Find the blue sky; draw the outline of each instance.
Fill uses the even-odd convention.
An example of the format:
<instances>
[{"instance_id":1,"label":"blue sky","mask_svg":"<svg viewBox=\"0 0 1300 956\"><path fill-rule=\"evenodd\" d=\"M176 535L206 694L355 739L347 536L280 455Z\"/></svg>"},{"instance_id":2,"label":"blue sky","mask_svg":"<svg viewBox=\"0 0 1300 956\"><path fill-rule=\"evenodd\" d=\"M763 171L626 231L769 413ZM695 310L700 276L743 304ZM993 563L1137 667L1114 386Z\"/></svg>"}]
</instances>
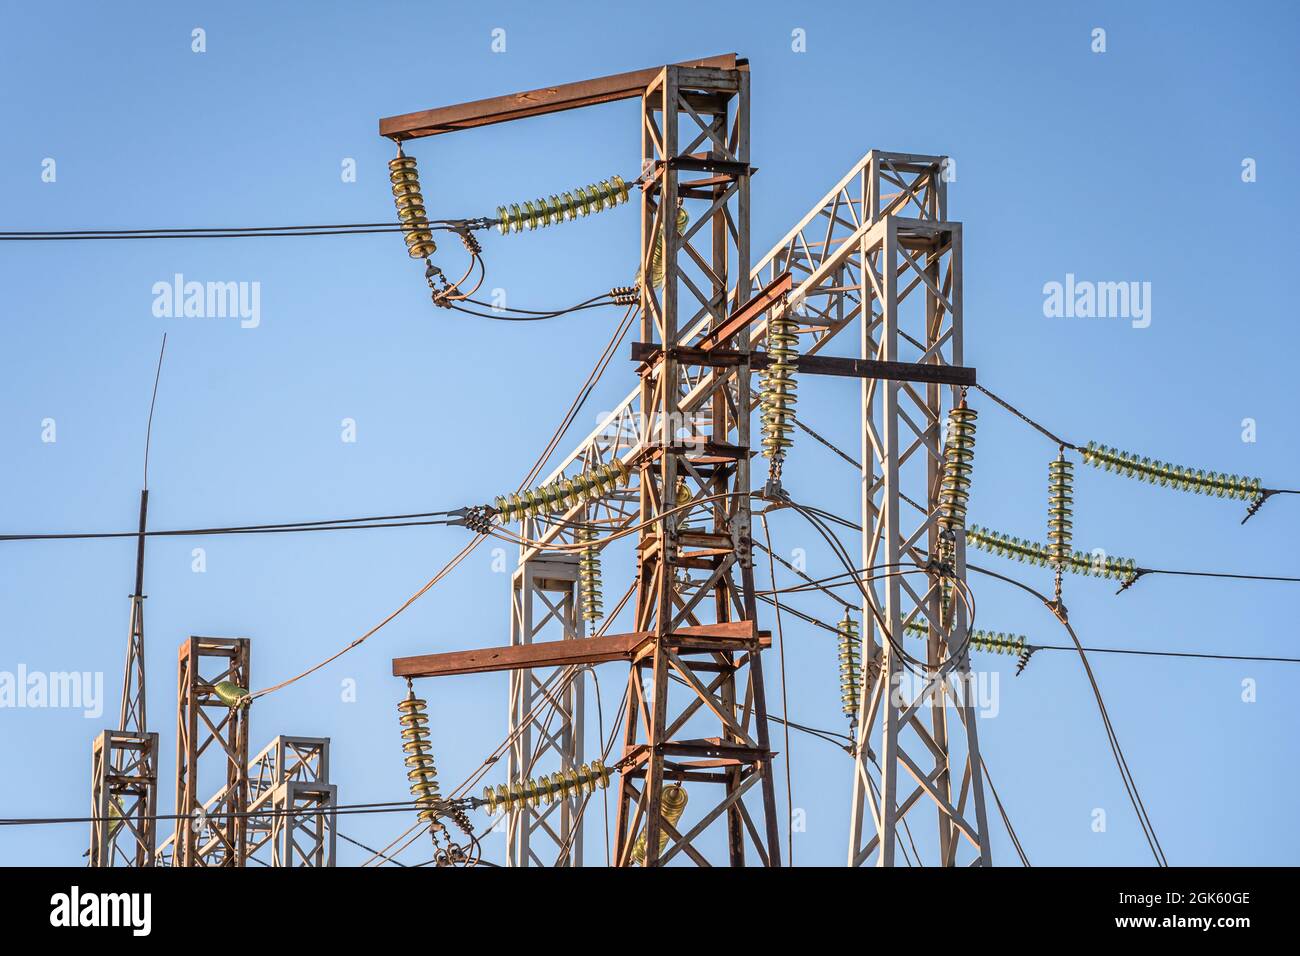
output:
<instances>
[{"instance_id":1,"label":"blue sky","mask_svg":"<svg viewBox=\"0 0 1300 956\"><path fill-rule=\"evenodd\" d=\"M1297 12L1289 3L1256 3L1247 17L1215 3L992 4L754 3L734 19L694 4L665 2L649 29L642 4L315 4L309 12L260 5L6 6L0 38L0 218L6 230L382 221L392 216L378 117L731 50L750 58L753 80L753 248L764 252L870 147L953 156L950 216L965 223L966 356L984 383L1076 443L1095 440L1163 459L1297 486L1293 311L1278 292L1294 268ZM432 309L419 270L392 235L288 240L7 244L0 259L0 527L7 531L126 530L135 521L147 397L161 333L170 334L150 466L151 520L156 529L430 510L480 502L516 485L612 331L613 309L534 324L490 323ZM189 633L252 637L254 685L282 679L340 647L394 609L465 542L463 529L412 529L350 534L152 541L146 582L151 724L163 735L160 810L172 807L176 646ZM1297 864L1294 665L1098 656L1092 661L1135 775L1171 863ZM115 719L134 556L129 541L0 545L0 669L103 671L106 714L0 708L0 817L87 812L91 738ZM986 760L1028 853L1035 864L1148 864L1077 658L1043 651L1020 678L1002 658L1000 713L980 725ZM509 581L485 548L362 649L252 710L252 750L280 732L330 736L341 801L395 800L404 794L391 656L506 643ZM468 216L638 167L637 107L627 102L424 141L415 146L431 216ZM1078 468L1075 541L1159 567L1295 574L1296 499L1276 499L1243 528L1240 504L1162 490ZM1071 619L1088 645L1293 656L1296 645L1287 585L1152 577L1118 598L1107 582L1069 580ZM630 280L636 262L636 215L624 210L536 236L484 239L490 282L524 308L564 305ZM982 400L972 516L1011 534L1041 539L1049 443ZM481 675L427 686L443 780L460 781L506 733L505 678ZM851 763L827 743L795 735L790 756L807 830L794 836L797 864L840 864L845 853ZM1044 317L1042 286L1070 272L1082 279L1151 282L1152 323ZM155 317L151 287L179 272L192 280L260 282L261 324ZM840 730L833 648L821 633L791 624L786 631L791 716ZM821 448L800 444L785 472L800 499L856 515L855 475ZM1056 644L1063 635L1045 611L996 581L974 580L981 624ZM0 864L79 863L85 827L0 829ZM802 389L801 417L846 448L857 448L857 388L825 379ZM634 380L620 354L564 445L575 443ZM839 570L792 518L773 522L779 550L806 549L813 574ZM407 823L377 815L347 817L341 832L377 846ZM612 664L600 671L609 720L625 670ZM606 564L607 593L621 593L632 567ZM995 860L1015 859L1000 825L993 825ZM998 564L1041 588L1047 573ZM207 548L207 572L190 570L194 545ZM357 442L340 441L342 419L357 421ZM207 52L191 52L193 28L206 30ZM1106 29L1107 52L1090 51L1095 27ZM42 420L56 420L57 442L42 442ZM834 609L805 596L799 606L826 616ZM493 29L506 30L506 52L491 52ZM1093 809L1107 810L1107 831L1093 832ZM1242 182L1244 159L1256 160L1257 182ZM807 52L791 51L794 29L806 31ZM356 160L357 182L340 180L346 158ZM42 182L44 159L56 160L57 181Z\"/></svg>"}]
</instances>

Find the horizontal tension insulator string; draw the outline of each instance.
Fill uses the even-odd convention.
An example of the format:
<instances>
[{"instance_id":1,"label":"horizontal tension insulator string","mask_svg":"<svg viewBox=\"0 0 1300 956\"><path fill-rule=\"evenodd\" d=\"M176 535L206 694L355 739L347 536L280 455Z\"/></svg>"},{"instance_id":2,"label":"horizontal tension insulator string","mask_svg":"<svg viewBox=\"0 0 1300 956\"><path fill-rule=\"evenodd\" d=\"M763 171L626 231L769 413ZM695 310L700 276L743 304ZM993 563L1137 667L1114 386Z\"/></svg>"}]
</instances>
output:
<instances>
[{"instance_id":1,"label":"horizontal tension insulator string","mask_svg":"<svg viewBox=\"0 0 1300 956\"><path fill-rule=\"evenodd\" d=\"M1158 485L1195 493L1250 501L1263 492L1261 479L1196 469L1170 464L1090 442L1080 452L1084 462L1094 467Z\"/></svg>"},{"instance_id":2,"label":"horizontal tension insulator string","mask_svg":"<svg viewBox=\"0 0 1300 956\"><path fill-rule=\"evenodd\" d=\"M1048 545L1007 535L972 524L966 531L966 540L968 544L980 550L1006 558L1044 567L1053 567L1055 558ZM1138 569L1133 559L1091 554L1074 550L1062 566L1062 570L1081 575L1124 580L1134 576Z\"/></svg>"}]
</instances>

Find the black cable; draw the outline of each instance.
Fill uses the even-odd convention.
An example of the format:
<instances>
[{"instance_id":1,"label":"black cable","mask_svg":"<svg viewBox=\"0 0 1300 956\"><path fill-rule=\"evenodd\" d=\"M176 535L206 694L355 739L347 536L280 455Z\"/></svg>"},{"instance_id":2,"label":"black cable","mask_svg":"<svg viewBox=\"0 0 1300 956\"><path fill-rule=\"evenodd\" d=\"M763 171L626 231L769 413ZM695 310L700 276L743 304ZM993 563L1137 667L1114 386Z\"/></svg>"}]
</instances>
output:
<instances>
[{"instance_id":1,"label":"black cable","mask_svg":"<svg viewBox=\"0 0 1300 956\"><path fill-rule=\"evenodd\" d=\"M877 624L882 634L907 668L916 673L923 673L932 667L942 668L954 660L959 660L966 651L975 622L975 611L970 593L964 582L952 579L957 594L967 607L968 618L965 639L960 646L950 649L948 658L933 664L915 657L908 652L875 610L866 587L861 581L844 544L826 525L818 514L824 514L832 519L856 529L856 525L822 510L804 506L784 498L781 504L792 508L807 519L828 543L868 605L877 616ZM912 569L901 569L887 574L906 574ZM915 567L916 572L929 570L923 567Z\"/></svg>"},{"instance_id":2,"label":"black cable","mask_svg":"<svg viewBox=\"0 0 1300 956\"><path fill-rule=\"evenodd\" d=\"M769 550L760 542L753 541L754 545L770 555L777 561L800 577L810 585L817 585L816 581L808 575L780 556ZM824 592L838 601L848 610L855 609L853 604L831 591ZM790 592L795 589L783 589L783 593ZM797 590L803 590L802 586Z\"/></svg>"},{"instance_id":3,"label":"black cable","mask_svg":"<svg viewBox=\"0 0 1300 956\"><path fill-rule=\"evenodd\" d=\"M191 536L233 534L287 533L313 531L326 531L438 525L450 523L448 519L430 520L406 520L452 515L452 511L434 512L303 522L172 530L144 531L145 537ZM139 538L140 531L91 533L85 532L22 534L0 534L0 541L80 540L91 539Z\"/></svg>"},{"instance_id":4,"label":"black cable","mask_svg":"<svg viewBox=\"0 0 1300 956\"><path fill-rule=\"evenodd\" d=\"M1288 576L1257 575L1221 572L1186 571L1148 568L1133 568L1134 573L1138 576L1150 574L1162 575L1204 577L1230 579L1267 581L1291 583L1300 583L1300 577Z\"/></svg>"},{"instance_id":5,"label":"black cable","mask_svg":"<svg viewBox=\"0 0 1300 956\"><path fill-rule=\"evenodd\" d=\"M410 223L352 223L287 226L231 227L167 227L151 229L112 229L0 231L0 241L69 241L88 240L282 237L410 232L417 227ZM417 228L446 232L487 228L493 223L487 219L465 220L429 220Z\"/></svg>"},{"instance_id":6,"label":"black cable","mask_svg":"<svg viewBox=\"0 0 1300 956\"><path fill-rule=\"evenodd\" d=\"M1260 662L1300 663L1300 658L1263 656L1217 654L1185 651L1163 651L1123 648L1087 647L1082 649L1089 653L1102 653L1144 656ZM1032 651L1049 650L1076 651L1073 645L1027 645Z\"/></svg>"},{"instance_id":7,"label":"black cable","mask_svg":"<svg viewBox=\"0 0 1300 956\"><path fill-rule=\"evenodd\" d=\"M1033 588L1013 578L968 563L967 568L1010 584L1039 599L1048 609L1070 636L1081 661L1100 714L1117 767L1146 839L1159 867L1169 865L1122 749L1094 674L1087 657L1086 651L1070 623L1067 615L1061 606Z\"/></svg>"},{"instance_id":8,"label":"black cable","mask_svg":"<svg viewBox=\"0 0 1300 956\"><path fill-rule=\"evenodd\" d=\"M373 813L412 812L421 809L414 801L400 801L351 804L331 808L265 809L242 811L219 811L208 815L208 819L281 817L294 815L305 816L339 815ZM81 816L14 818L0 818L0 826L45 825L104 822L113 823L123 820L134 820L142 818L134 814L126 814L118 817L108 816ZM158 821L168 820L191 819L189 814L144 814L143 819Z\"/></svg>"},{"instance_id":9,"label":"black cable","mask_svg":"<svg viewBox=\"0 0 1300 956\"><path fill-rule=\"evenodd\" d=\"M478 306L491 309L495 312L511 312L545 318L563 314L579 306L584 306L610 297L609 293L603 293L581 302L576 306L565 309L551 310L536 310L522 309L506 306L497 306L491 303L468 297L462 300Z\"/></svg>"},{"instance_id":10,"label":"black cable","mask_svg":"<svg viewBox=\"0 0 1300 956\"><path fill-rule=\"evenodd\" d=\"M1267 575L1256 575L1222 572L1169 570L1163 569L1138 567L1133 569L1135 577L1131 583L1145 574L1159 574L1175 576L1188 576L1228 579L1269 581L1285 583L1300 583L1300 577ZM804 506L822 517L853 530L860 530L859 525L835 514L810 506ZM829 442L797 421L798 425L814 437L851 464L857 465L856 461ZM899 497L917 510L925 512L920 506L905 495ZM1279 490L1270 493L1283 494L1300 494L1300 491ZM1067 447L1076 447L1067 443Z\"/></svg>"},{"instance_id":11,"label":"black cable","mask_svg":"<svg viewBox=\"0 0 1300 956\"><path fill-rule=\"evenodd\" d=\"M457 305L450 301L444 303L446 307L462 313L477 317L500 321L521 322L542 321L559 317L568 314L589 309L621 304L601 295L598 299L607 301L588 300L588 302L550 313L541 313L534 315L508 315L480 312Z\"/></svg>"},{"instance_id":12,"label":"black cable","mask_svg":"<svg viewBox=\"0 0 1300 956\"><path fill-rule=\"evenodd\" d=\"M365 844L350 837L334 828L335 835L352 844L377 856L394 863L399 866L406 867L406 864L391 858L379 851L377 851Z\"/></svg>"}]
</instances>

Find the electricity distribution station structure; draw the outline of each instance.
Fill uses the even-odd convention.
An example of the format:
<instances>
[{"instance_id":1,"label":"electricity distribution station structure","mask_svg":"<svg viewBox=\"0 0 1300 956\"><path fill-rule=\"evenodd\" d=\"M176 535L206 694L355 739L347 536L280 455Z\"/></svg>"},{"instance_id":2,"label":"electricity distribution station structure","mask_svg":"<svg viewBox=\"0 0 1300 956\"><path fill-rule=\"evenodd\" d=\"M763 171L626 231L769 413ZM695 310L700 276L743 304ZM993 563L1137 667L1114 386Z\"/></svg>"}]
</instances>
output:
<instances>
[{"instance_id":1,"label":"electricity distribution station structure","mask_svg":"<svg viewBox=\"0 0 1300 956\"><path fill-rule=\"evenodd\" d=\"M465 811L504 812L509 866L584 864L583 813L593 792L618 780L611 864L655 866L673 862L781 865L775 774L763 657L773 638L759 623L755 520L789 507L823 530L820 514L793 501L782 486L782 464L794 437L797 375L830 375L860 382L862 567L898 570L859 579L861 630L850 613L838 627L843 705L854 729L847 863L892 866L899 850L898 831L928 818L938 828L921 863L946 866L991 863L978 735L970 698L965 513L975 423L964 397L976 374L963 364L962 229L947 218L945 157L870 151L762 258L751 259L750 75L747 61L726 55L382 119L379 132L399 144L390 177L409 254L424 263L436 306L468 299L432 262L435 229L452 230L481 265L475 230L496 226L503 234L541 228L641 197L638 280L608 295L639 318L639 340L631 345L639 383L539 485L460 512L468 529L518 542L519 560L510 585L510 645L394 659L391 671L412 686L399 708L417 827L431 833L440 864L473 863L478 843ZM91 866L242 866L268 846L272 865L334 865L336 799L326 738L281 736L249 760L249 716L251 695L249 640L191 636L179 649L175 832L160 843L156 834L159 741L145 714L143 579L148 491L145 475L121 717L94 745ZM631 185L618 177L476 220L429 220L408 146L428 137L624 99L640 100L641 173ZM413 683L437 676L508 671L508 784L486 789L482 799L440 794L431 751L435 735ZM629 666L618 722L623 742L617 761L588 758L583 672L612 661ZM622 539L631 544L629 594L606 616L601 596L601 552ZM860 334L855 358L825 354L831 342L855 324ZM627 604L631 630L605 633ZM470 836L474 850L457 845L445 820ZM903 646L904 634L925 644L915 656ZM758 454L767 459L766 475L752 473ZM217 789L202 801L208 776Z\"/></svg>"}]
</instances>

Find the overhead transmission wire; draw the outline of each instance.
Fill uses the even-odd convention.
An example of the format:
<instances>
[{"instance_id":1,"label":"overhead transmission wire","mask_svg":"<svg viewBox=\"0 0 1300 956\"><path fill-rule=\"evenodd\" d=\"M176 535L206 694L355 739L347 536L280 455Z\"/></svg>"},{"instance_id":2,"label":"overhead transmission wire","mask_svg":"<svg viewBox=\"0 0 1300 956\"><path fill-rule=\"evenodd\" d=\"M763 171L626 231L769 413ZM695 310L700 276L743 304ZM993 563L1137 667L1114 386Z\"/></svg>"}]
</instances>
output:
<instances>
[{"instance_id":1,"label":"overhead transmission wire","mask_svg":"<svg viewBox=\"0 0 1300 956\"><path fill-rule=\"evenodd\" d=\"M545 707L547 723L559 705L559 696L586 665L570 665L554 670L542 683L538 690L539 700L506 737L457 788L449 793L448 800L456 799L475 786L497 762L531 724L536 722L540 713ZM424 821L419 820L384 848L385 854L403 839L415 833L402 847L392 853L395 857L422 835L427 826ZM383 854L377 852L361 865L368 865ZM619 605L620 609L627 600L626 595ZM558 681L558 686L551 690L551 684ZM606 620L606 627L614 615L610 615ZM627 594L631 595L635 582Z\"/></svg>"},{"instance_id":2,"label":"overhead transmission wire","mask_svg":"<svg viewBox=\"0 0 1300 956\"><path fill-rule=\"evenodd\" d=\"M1090 653L1097 653L1162 657L1260 662L1300 663L1300 657L1205 653L1186 651L1087 646L1083 649ZM834 599L847 608L856 609L856 606L845 600L833 589L852 586L854 582L846 579L852 576L861 576L864 581L874 580L870 573L871 568L857 568L853 575L843 572L816 579L809 578L802 584L786 586L776 591L782 595L819 592ZM782 602L783 611L830 633L839 633L834 625ZM1057 645L1026 642L1025 649L1033 654L1043 650L1060 651L1075 651L1074 645ZM773 603L770 591L758 591L755 596L769 605ZM777 555L776 560L799 572ZM761 550L765 550L760 542L754 542Z\"/></svg>"},{"instance_id":3,"label":"overhead transmission wire","mask_svg":"<svg viewBox=\"0 0 1300 956\"><path fill-rule=\"evenodd\" d=\"M554 670L538 689L539 700L495 750L451 792L446 799L452 801L459 799L477 784L524 732L530 726L538 720L540 712L544 710L549 714L559 707L559 697L586 665L571 665ZM403 852L425 833L427 822L418 820L384 848L385 852L392 850L393 858ZM362 866L367 866L376 859L377 855L363 862ZM405 838L406 842L396 850L391 849ZM557 681L557 686L552 690L549 685Z\"/></svg>"},{"instance_id":4,"label":"overhead transmission wire","mask_svg":"<svg viewBox=\"0 0 1300 956\"><path fill-rule=\"evenodd\" d=\"M220 817L233 817L246 818L259 817L340 815L406 812L417 808L412 800L345 804L334 807L266 809L242 811L221 811ZM0 826L54 825L120 821L122 816L69 815L64 816L30 817L12 817L0 818ZM134 814L128 815L126 819L144 819L158 821L190 819L189 814L155 813L138 817Z\"/></svg>"},{"instance_id":5,"label":"overhead transmission wire","mask_svg":"<svg viewBox=\"0 0 1300 956\"><path fill-rule=\"evenodd\" d=\"M616 328L606 347L545 448L519 484L520 491L531 483L560 442L603 373L631 325L635 307L630 305L624 317ZM488 535L479 533L423 586L391 613L374 626L332 655L295 676L248 695L251 700L281 689L298 681L327 665L361 644L408 608L437 584L475 550Z\"/></svg>"},{"instance_id":6,"label":"overhead transmission wire","mask_svg":"<svg viewBox=\"0 0 1300 956\"><path fill-rule=\"evenodd\" d=\"M1024 867L1028 868L1032 866L1017 834L1003 805L981 751L980 764L1000 815L1014 848Z\"/></svg>"},{"instance_id":7,"label":"overhead transmission wire","mask_svg":"<svg viewBox=\"0 0 1300 956\"><path fill-rule=\"evenodd\" d=\"M1083 646L1060 605L1031 587L1011 578L968 564L968 568L1008 582L1039 598L1070 635L1082 662L1100 714L1117 767L1146 839L1158 865L1167 867L1168 863L1127 762ZM805 516L821 533L845 567L852 582L867 596L867 591L857 576L843 544L828 527L807 508L791 502L783 502ZM881 632L898 654L900 649L897 639L881 621ZM949 654L957 657L966 650L964 646ZM970 623L974 621L973 606L969 614Z\"/></svg>"},{"instance_id":8,"label":"overhead transmission wire","mask_svg":"<svg viewBox=\"0 0 1300 956\"><path fill-rule=\"evenodd\" d=\"M441 525L454 523L455 510L309 521L145 531L144 537L175 537L219 535L289 533ZM138 531L125 532L69 532L0 534L0 541L91 540L126 538L137 538L142 534ZM434 520L411 520L407 519L438 519Z\"/></svg>"},{"instance_id":9,"label":"overhead transmission wire","mask_svg":"<svg viewBox=\"0 0 1300 956\"><path fill-rule=\"evenodd\" d=\"M347 223L240 227L209 226L205 227L172 227L125 229L41 230L20 230L0 231L0 241L98 241L144 239L259 238L340 235L357 235L413 232L411 224L400 222L375 222L371 223ZM455 232L465 229L482 229L494 224L489 219L440 219L427 221L423 227L436 231Z\"/></svg>"},{"instance_id":10,"label":"overhead transmission wire","mask_svg":"<svg viewBox=\"0 0 1300 956\"><path fill-rule=\"evenodd\" d=\"M614 305L627 304L616 298L612 291L588 299L566 308L545 311L516 309L496 305L471 298L467 296L461 300L493 311L487 312L476 311L448 302L448 307L456 311L475 316L500 321L527 322L547 320L589 309Z\"/></svg>"},{"instance_id":11,"label":"overhead transmission wire","mask_svg":"<svg viewBox=\"0 0 1300 956\"><path fill-rule=\"evenodd\" d=\"M766 514L760 512L760 519L763 525L766 547L768 555L777 630L779 667L781 676L781 697L783 714L788 712L788 685L784 647L784 640L780 599L776 595L776 585L775 564L771 547L771 536ZM785 767L787 794L787 830L788 866L794 866L793 819L793 794L789 724L783 725L784 735L784 747L786 752Z\"/></svg>"},{"instance_id":12,"label":"overhead transmission wire","mask_svg":"<svg viewBox=\"0 0 1300 956\"><path fill-rule=\"evenodd\" d=\"M1242 525L1256 514L1266 501L1274 495L1300 495L1300 489L1272 488L1263 487L1257 479L1245 479L1234 475L1194 472L1189 468L1179 468L1121 452L1090 442L1085 447L1065 440L984 386L976 384L975 388L1060 447L1070 449L1080 454L1086 462L1109 471L1113 468L1120 473L1141 478L1163 486L1167 485L1246 500L1252 499L1242 520Z\"/></svg>"},{"instance_id":13,"label":"overhead transmission wire","mask_svg":"<svg viewBox=\"0 0 1300 956\"><path fill-rule=\"evenodd\" d=\"M1235 580L1252 580L1282 583L1300 583L1300 576L1262 575L1213 571L1190 571L1160 568L1152 568L1136 564L1128 569L1130 576L1120 587L1121 593L1142 577L1148 575L1185 576ZM795 424L852 466L861 469L860 463L850 455L800 421L795 419ZM1054 441L1059 441L1055 435L979 385L975 386ZM826 518L853 530L860 530L858 525L841 517L825 512L819 512ZM906 495L900 493L900 499L922 513L927 512L921 505ZM1282 494L1300 494L1300 491L1266 490L1271 493ZM1073 449L1078 447L1067 442L1062 442L1067 447Z\"/></svg>"},{"instance_id":14,"label":"overhead transmission wire","mask_svg":"<svg viewBox=\"0 0 1300 956\"><path fill-rule=\"evenodd\" d=\"M1111 720L1100 689L1090 665L1085 648L1074 630L1062 605L1028 585L1013 578L968 563L969 569L1013 585L1039 599L1070 636L1082 664L1099 711L1116 764L1142 829L1158 865L1164 867L1169 865L1130 769Z\"/></svg>"},{"instance_id":15,"label":"overhead transmission wire","mask_svg":"<svg viewBox=\"0 0 1300 956\"><path fill-rule=\"evenodd\" d=\"M630 327L637 310L633 305L628 310L570 407L545 448L518 487L517 491L521 491L531 483L544 465L591 394ZM473 774L456 792L460 792L464 788L475 784L511 745L509 736L506 742L480 766L476 778ZM424 822L418 821L384 848L385 853L405 837L415 831L415 835L397 852L401 852L423 833ZM470 543L470 550L477 547L488 535L479 533ZM361 865L366 866L383 854L376 854ZM547 680L547 684L564 671L557 670ZM360 642L355 642L334 656L339 656ZM517 730L516 736L528 722L524 721ZM453 561L457 563L463 558L459 554ZM305 672L292 680L298 680L309 672Z\"/></svg>"}]
</instances>

